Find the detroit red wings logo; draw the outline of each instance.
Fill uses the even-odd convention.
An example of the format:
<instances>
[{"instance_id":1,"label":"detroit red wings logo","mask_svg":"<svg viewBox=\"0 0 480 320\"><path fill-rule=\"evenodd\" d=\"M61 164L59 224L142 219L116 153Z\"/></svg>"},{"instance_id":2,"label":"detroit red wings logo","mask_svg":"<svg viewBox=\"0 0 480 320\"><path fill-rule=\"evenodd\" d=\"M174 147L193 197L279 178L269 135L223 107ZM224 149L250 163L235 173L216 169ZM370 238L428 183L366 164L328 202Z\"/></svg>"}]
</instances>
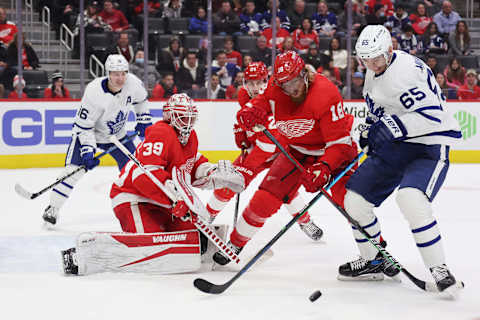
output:
<instances>
[{"instance_id":1,"label":"detroit red wings logo","mask_svg":"<svg viewBox=\"0 0 480 320\"><path fill-rule=\"evenodd\" d=\"M312 130L316 121L312 119L296 119L294 120L280 121L276 122L277 129L284 135L289 139L303 136Z\"/></svg>"}]
</instances>

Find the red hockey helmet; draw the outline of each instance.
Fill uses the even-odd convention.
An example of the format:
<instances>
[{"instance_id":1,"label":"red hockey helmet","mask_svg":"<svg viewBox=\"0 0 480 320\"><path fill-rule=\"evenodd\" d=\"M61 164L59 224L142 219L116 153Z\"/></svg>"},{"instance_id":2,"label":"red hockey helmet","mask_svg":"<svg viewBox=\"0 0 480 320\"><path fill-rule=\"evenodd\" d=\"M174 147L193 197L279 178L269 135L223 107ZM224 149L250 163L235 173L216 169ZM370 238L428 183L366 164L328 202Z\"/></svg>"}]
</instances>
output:
<instances>
[{"instance_id":1,"label":"red hockey helmet","mask_svg":"<svg viewBox=\"0 0 480 320\"><path fill-rule=\"evenodd\" d=\"M264 63L262 62L252 62L245 68L244 77L245 80L262 80L267 79L268 75L268 71Z\"/></svg>"},{"instance_id":2,"label":"red hockey helmet","mask_svg":"<svg viewBox=\"0 0 480 320\"><path fill-rule=\"evenodd\" d=\"M176 129L179 135L178 137L182 145L186 145L194 125L197 120L198 116L198 111L197 107L193 104L193 100L185 93L181 93L179 94L175 94L171 96L164 107L163 112L163 119Z\"/></svg>"},{"instance_id":3,"label":"red hockey helmet","mask_svg":"<svg viewBox=\"0 0 480 320\"><path fill-rule=\"evenodd\" d=\"M293 51L288 51L281 54L276 58L274 68L274 76L275 82L279 85L299 76L302 76L305 67L305 63L301 57L297 53Z\"/></svg>"}]
</instances>

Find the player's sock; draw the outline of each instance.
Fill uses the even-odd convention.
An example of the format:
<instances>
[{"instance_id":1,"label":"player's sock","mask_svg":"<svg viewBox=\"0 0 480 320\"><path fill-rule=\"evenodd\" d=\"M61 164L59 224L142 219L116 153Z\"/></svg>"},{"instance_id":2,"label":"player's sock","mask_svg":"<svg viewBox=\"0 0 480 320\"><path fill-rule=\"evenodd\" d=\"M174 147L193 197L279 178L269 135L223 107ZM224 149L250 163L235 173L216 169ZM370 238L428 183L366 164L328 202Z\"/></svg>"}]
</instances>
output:
<instances>
[{"instance_id":1,"label":"player's sock","mask_svg":"<svg viewBox=\"0 0 480 320\"><path fill-rule=\"evenodd\" d=\"M223 210L230 200L234 197L235 193L226 187L221 189L214 190L212 195L207 204L207 209L210 214L209 224L211 224L219 213Z\"/></svg>"}]
</instances>

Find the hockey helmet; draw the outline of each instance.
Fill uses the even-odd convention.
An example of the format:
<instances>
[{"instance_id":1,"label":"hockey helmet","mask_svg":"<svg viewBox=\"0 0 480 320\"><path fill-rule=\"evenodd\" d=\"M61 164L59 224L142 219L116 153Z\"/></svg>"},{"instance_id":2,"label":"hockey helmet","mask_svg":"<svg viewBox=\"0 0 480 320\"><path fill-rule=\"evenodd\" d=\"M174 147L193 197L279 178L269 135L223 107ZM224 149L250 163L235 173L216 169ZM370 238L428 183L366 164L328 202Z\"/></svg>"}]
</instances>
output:
<instances>
[{"instance_id":1,"label":"hockey helmet","mask_svg":"<svg viewBox=\"0 0 480 320\"><path fill-rule=\"evenodd\" d=\"M362 59L369 59L377 57L383 54L388 65L390 61L389 51L392 46L391 33L382 25L367 25L362 31L356 43L355 49L358 57Z\"/></svg>"},{"instance_id":2,"label":"hockey helmet","mask_svg":"<svg viewBox=\"0 0 480 320\"><path fill-rule=\"evenodd\" d=\"M250 96L253 97L259 93L267 87L268 81L268 70L263 62L251 62L245 69L243 84L244 88L245 88Z\"/></svg>"},{"instance_id":3,"label":"hockey helmet","mask_svg":"<svg viewBox=\"0 0 480 320\"><path fill-rule=\"evenodd\" d=\"M123 55L117 54L110 54L107 58L107 59L105 63L105 69L108 77L110 71L124 71L128 72L129 70L129 65L127 61Z\"/></svg>"},{"instance_id":4,"label":"hockey helmet","mask_svg":"<svg viewBox=\"0 0 480 320\"><path fill-rule=\"evenodd\" d=\"M163 112L163 119L167 122L174 128L177 130L179 140L182 145L186 145L194 125L198 118L198 110L193 101L188 95L184 93L176 94L171 96L164 107Z\"/></svg>"},{"instance_id":5,"label":"hockey helmet","mask_svg":"<svg viewBox=\"0 0 480 320\"><path fill-rule=\"evenodd\" d=\"M301 57L297 53L293 51L288 51L281 54L276 58L274 68L274 79L276 84L280 85L299 76L303 76L304 74L305 63Z\"/></svg>"}]
</instances>

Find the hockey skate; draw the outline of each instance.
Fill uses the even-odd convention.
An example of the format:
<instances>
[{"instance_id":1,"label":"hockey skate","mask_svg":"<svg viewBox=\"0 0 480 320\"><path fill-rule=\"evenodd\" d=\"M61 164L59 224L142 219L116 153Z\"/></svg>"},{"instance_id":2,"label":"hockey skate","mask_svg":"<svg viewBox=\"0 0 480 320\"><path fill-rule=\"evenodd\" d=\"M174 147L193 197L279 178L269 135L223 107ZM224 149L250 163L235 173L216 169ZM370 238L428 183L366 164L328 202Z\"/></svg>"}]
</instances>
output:
<instances>
[{"instance_id":1,"label":"hockey skate","mask_svg":"<svg viewBox=\"0 0 480 320\"><path fill-rule=\"evenodd\" d=\"M322 238L323 234L323 232L321 228L316 225L313 221L314 220L310 220L308 223L300 224L299 225L300 229L311 239L314 241L318 241Z\"/></svg>"},{"instance_id":2,"label":"hockey skate","mask_svg":"<svg viewBox=\"0 0 480 320\"><path fill-rule=\"evenodd\" d=\"M379 252L375 258L375 259L368 261L361 257L358 259L351 262L347 262L339 267L339 274L337 277L338 280L347 281L359 281L363 280L372 281L380 281L384 279L384 274L390 277L395 278L400 271L389 261L384 258Z\"/></svg>"},{"instance_id":3,"label":"hockey skate","mask_svg":"<svg viewBox=\"0 0 480 320\"><path fill-rule=\"evenodd\" d=\"M217 251L213 256L213 260L218 264L223 266L228 264L231 260L225 255L220 251ZM238 247L234 245L229 241L227 244L232 251L237 255L242 251L243 247Z\"/></svg>"},{"instance_id":4,"label":"hockey skate","mask_svg":"<svg viewBox=\"0 0 480 320\"><path fill-rule=\"evenodd\" d=\"M429 269L435 281L439 292L444 293L449 297L453 299L457 297L459 289L464 287L463 282L457 283L456 279L450 272L445 264L433 267Z\"/></svg>"},{"instance_id":5,"label":"hockey skate","mask_svg":"<svg viewBox=\"0 0 480 320\"><path fill-rule=\"evenodd\" d=\"M64 273L68 275L69 274L77 275L78 273L78 267L76 259L76 250L75 248L71 248L64 251L61 251L62 261L63 265Z\"/></svg>"},{"instance_id":6,"label":"hockey skate","mask_svg":"<svg viewBox=\"0 0 480 320\"><path fill-rule=\"evenodd\" d=\"M49 229L55 226L57 220L59 209L50 205L45 209L43 216L42 217L44 221L44 224L45 228Z\"/></svg>"}]
</instances>

